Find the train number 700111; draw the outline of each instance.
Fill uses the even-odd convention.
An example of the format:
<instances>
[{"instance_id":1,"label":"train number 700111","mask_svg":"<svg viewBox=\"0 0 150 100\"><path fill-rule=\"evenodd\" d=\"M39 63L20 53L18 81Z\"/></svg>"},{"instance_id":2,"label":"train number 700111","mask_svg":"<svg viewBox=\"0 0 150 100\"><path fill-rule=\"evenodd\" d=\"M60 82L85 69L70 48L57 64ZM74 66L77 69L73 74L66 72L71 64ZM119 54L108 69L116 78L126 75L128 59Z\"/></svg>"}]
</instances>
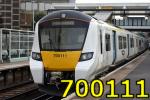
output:
<instances>
[{"instance_id":1,"label":"train number 700111","mask_svg":"<svg viewBox=\"0 0 150 100\"><path fill-rule=\"evenodd\" d=\"M139 89L139 93L135 95L135 94L130 93L131 91L130 85L130 81L129 79L122 81L121 80L121 85L123 85L125 91L126 92L120 95L116 93L115 88L115 80L111 79L113 80L106 81L106 85L109 85L110 89L109 88L110 92L106 94L106 98L149 98L149 94L145 92L145 81L144 79L136 81L136 85L139 85L140 91ZM96 98L100 98L100 97L104 96L105 92L104 87L104 82L103 84L102 80L93 80L90 84L90 86L87 81L83 79L80 80L76 81L75 85L76 89L75 87L75 92L77 96L82 98L86 97L89 93L90 92L92 96ZM71 87L74 83L73 84L73 80L61 80L62 83L68 83L68 85L65 91L64 92L63 97L66 97ZM95 88L96 84L98 85L98 93ZM84 86L83 87L83 89L80 89L80 85Z\"/></svg>"}]
</instances>

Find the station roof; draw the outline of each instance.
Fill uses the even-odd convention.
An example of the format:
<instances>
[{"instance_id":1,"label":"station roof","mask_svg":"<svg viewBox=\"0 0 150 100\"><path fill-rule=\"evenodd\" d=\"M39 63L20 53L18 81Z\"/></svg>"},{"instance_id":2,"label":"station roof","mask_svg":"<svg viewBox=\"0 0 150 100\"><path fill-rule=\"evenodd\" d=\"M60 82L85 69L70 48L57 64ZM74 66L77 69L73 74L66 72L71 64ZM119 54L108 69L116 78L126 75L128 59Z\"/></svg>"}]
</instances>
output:
<instances>
[{"instance_id":1,"label":"station roof","mask_svg":"<svg viewBox=\"0 0 150 100\"><path fill-rule=\"evenodd\" d=\"M150 3L150 0L89 0L91 1L83 0L75 0L77 4L78 3L144 3L142 2L146 3Z\"/></svg>"},{"instance_id":2,"label":"station roof","mask_svg":"<svg viewBox=\"0 0 150 100\"><path fill-rule=\"evenodd\" d=\"M108 12L102 11L101 12L97 12L93 17L99 20L106 21L108 20L112 13L111 11Z\"/></svg>"},{"instance_id":3,"label":"station roof","mask_svg":"<svg viewBox=\"0 0 150 100\"><path fill-rule=\"evenodd\" d=\"M51 5L51 9L46 10L49 12L54 10L65 9L75 10L84 11L95 11L94 14L97 11L113 11L113 13L111 14L116 15L150 15L150 3L52 3Z\"/></svg>"},{"instance_id":4,"label":"station roof","mask_svg":"<svg viewBox=\"0 0 150 100\"><path fill-rule=\"evenodd\" d=\"M97 8L102 9L123 9L121 8L126 9L134 9L132 8L137 9L150 9L150 3L52 3L51 7L52 5L52 7L58 9L63 9L61 8L65 9L64 8L72 9L76 8L77 9L84 9L82 8L88 9L92 9L96 8L99 9Z\"/></svg>"}]
</instances>

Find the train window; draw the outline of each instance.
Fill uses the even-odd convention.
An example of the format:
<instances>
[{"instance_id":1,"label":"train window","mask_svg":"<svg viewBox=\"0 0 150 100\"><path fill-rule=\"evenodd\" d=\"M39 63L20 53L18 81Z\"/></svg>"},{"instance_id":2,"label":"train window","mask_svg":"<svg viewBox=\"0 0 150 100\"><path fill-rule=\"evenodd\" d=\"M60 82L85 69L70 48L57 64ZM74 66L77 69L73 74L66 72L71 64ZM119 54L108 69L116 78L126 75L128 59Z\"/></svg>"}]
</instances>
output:
<instances>
[{"instance_id":1,"label":"train window","mask_svg":"<svg viewBox=\"0 0 150 100\"><path fill-rule=\"evenodd\" d=\"M139 45L141 48L141 40L139 40Z\"/></svg>"},{"instance_id":2,"label":"train window","mask_svg":"<svg viewBox=\"0 0 150 100\"><path fill-rule=\"evenodd\" d=\"M101 55L103 53L103 49L102 36L102 31L100 29L100 43L101 51Z\"/></svg>"},{"instance_id":3,"label":"train window","mask_svg":"<svg viewBox=\"0 0 150 100\"><path fill-rule=\"evenodd\" d=\"M130 47L133 48L134 46L134 39L132 38L130 38Z\"/></svg>"},{"instance_id":4,"label":"train window","mask_svg":"<svg viewBox=\"0 0 150 100\"><path fill-rule=\"evenodd\" d=\"M58 20L52 20L43 22L39 24L39 30L40 44L41 50L45 50L47 51L52 50L56 51L77 50L82 50L86 37L89 26L89 23L83 21L75 20L60 20L56 19Z\"/></svg>"},{"instance_id":5,"label":"train window","mask_svg":"<svg viewBox=\"0 0 150 100\"><path fill-rule=\"evenodd\" d=\"M132 40L133 41L131 37L130 40L130 47L132 48L133 47L132 42L133 44Z\"/></svg>"},{"instance_id":6,"label":"train window","mask_svg":"<svg viewBox=\"0 0 150 100\"><path fill-rule=\"evenodd\" d=\"M138 39L136 39L136 47L138 47Z\"/></svg>"},{"instance_id":7,"label":"train window","mask_svg":"<svg viewBox=\"0 0 150 100\"><path fill-rule=\"evenodd\" d=\"M120 36L118 37L119 43L119 49L120 49L124 48L122 46L122 36Z\"/></svg>"},{"instance_id":8,"label":"train window","mask_svg":"<svg viewBox=\"0 0 150 100\"><path fill-rule=\"evenodd\" d=\"M127 46L126 41L126 37L123 37L123 46L125 50Z\"/></svg>"},{"instance_id":9,"label":"train window","mask_svg":"<svg viewBox=\"0 0 150 100\"><path fill-rule=\"evenodd\" d=\"M105 35L106 47L106 51L110 51L111 50L110 41L110 35L108 34Z\"/></svg>"}]
</instances>

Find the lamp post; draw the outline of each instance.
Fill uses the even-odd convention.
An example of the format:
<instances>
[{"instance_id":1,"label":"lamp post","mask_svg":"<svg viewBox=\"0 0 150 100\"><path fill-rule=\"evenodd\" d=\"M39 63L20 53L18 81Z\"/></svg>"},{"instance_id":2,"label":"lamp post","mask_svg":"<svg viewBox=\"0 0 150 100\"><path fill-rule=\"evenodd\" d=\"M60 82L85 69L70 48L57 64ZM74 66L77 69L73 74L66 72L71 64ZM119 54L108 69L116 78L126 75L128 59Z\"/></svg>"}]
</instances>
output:
<instances>
[{"instance_id":1,"label":"lamp post","mask_svg":"<svg viewBox=\"0 0 150 100\"><path fill-rule=\"evenodd\" d=\"M33 24L32 22L33 26L32 24L33 28L33 32L34 30L34 21L35 23L34 18L34 2L36 1L32 0L32 15L33 19L32 17L33 22L32 20Z\"/></svg>"}]
</instances>

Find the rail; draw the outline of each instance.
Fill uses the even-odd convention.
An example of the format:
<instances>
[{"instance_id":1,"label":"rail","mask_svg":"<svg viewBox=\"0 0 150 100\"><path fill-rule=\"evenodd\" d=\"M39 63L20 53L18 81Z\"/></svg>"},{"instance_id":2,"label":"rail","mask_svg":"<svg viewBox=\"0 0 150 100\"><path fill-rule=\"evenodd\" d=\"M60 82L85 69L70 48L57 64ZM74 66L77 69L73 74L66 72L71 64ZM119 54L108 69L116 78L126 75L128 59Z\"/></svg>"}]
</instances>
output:
<instances>
[{"instance_id":1,"label":"rail","mask_svg":"<svg viewBox=\"0 0 150 100\"><path fill-rule=\"evenodd\" d=\"M40 96L33 99L31 100L59 100L63 97L53 96L46 94L42 94L44 95L40 95Z\"/></svg>"},{"instance_id":2,"label":"rail","mask_svg":"<svg viewBox=\"0 0 150 100\"><path fill-rule=\"evenodd\" d=\"M22 67L9 69L3 70L0 71L0 90L2 90L16 86L22 84L29 82L33 82L32 76L30 70L29 66L24 66Z\"/></svg>"},{"instance_id":3,"label":"rail","mask_svg":"<svg viewBox=\"0 0 150 100\"><path fill-rule=\"evenodd\" d=\"M18 97L29 93L34 91L38 91L38 87L34 84L31 82L27 82L29 83L25 83L15 87L11 88L5 89L5 91L0 92L0 100L7 100L14 99Z\"/></svg>"}]
</instances>

